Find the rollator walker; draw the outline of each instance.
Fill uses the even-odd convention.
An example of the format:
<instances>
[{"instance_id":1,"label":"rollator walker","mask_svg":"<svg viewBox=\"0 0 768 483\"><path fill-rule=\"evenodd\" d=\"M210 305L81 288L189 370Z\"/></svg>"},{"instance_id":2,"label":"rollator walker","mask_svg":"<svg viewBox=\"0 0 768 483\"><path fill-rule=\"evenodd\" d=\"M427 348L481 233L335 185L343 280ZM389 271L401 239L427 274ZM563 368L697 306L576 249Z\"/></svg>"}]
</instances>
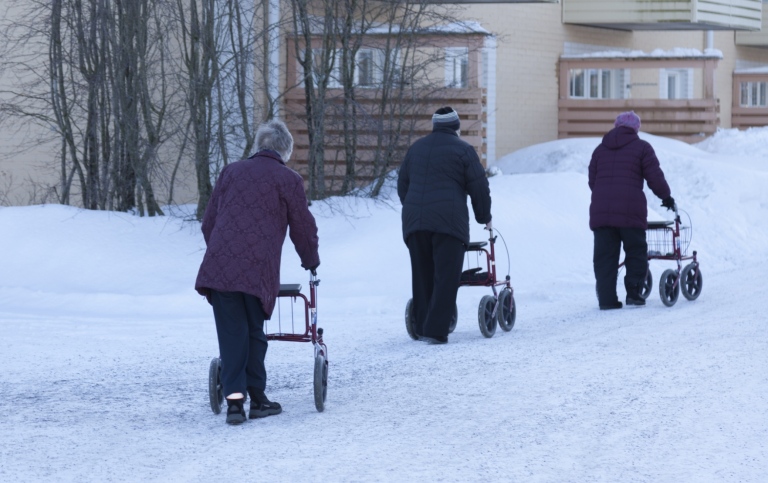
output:
<instances>
[{"instance_id":1,"label":"rollator walker","mask_svg":"<svg viewBox=\"0 0 768 483\"><path fill-rule=\"evenodd\" d=\"M649 222L646 232L646 237L648 248L648 260L663 260L676 262L677 268L665 270L660 277L659 286L659 293L662 303L669 308L676 303L681 292L687 300L692 301L700 296L703 285L703 280L695 249L689 257L688 252L692 236L692 224L688 215L688 226L681 225L681 220L676 203L673 208L675 216L673 221L665 221ZM644 299L648 298L653 287L653 278L649 264L640 295ZM683 268L682 261L692 260ZM624 267L624 261L618 267Z\"/></svg>"},{"instance_id":2,"label":"rollator walker","mask_svg":"<svg viewBox=\"0 0 768 483\"><path fill-rule=\"evenodd\" d=\"M323 340L323 329L317 326L317 287L320 282L315 271L311 269L309 284L309 299L301 291L301 284L281 284L278 295L277 308L277 320L269 320L264 322L264 331L268 341L311 342L314 347L314 366L313 379L314 401L316 409L320 412L324 411L327 392L328 366L327 347ZM223 390L221 383L221 361L219 357L214 357L210 363L209 372L209 398L212 411L217 415L221 412L224 399ZM283 315L280 306L280 299L288 299L291 306L290 321L287 315ZM304 323L295 320L294 308L297 304L303 307Z\"/></svg>"},{"instance_id":3,"label":"rollator walker","mask_svg":"<svg viewBox=\"0 0 768 483\"><path fill-rule=\"evenodd\" d=\"M480 331L485 338L491 338L496 333L497 324L505 332L511 331L514 326L516 318L516 306L509 273L502 282L497 279L497 272L495 252L496 235L491 227L488 241L481 241L471 242L467 245L465 261L467 268L462 272L459 287L465 286L474 287L491 287L493 295L486 295L481 298L478 309L478 323ZM413 299L408 300L405 310L405 324L408 335L415 340L419 339L414 327L415 322L412 307ZM457 323L458 310L455 305L449 328L449 334L455 330ZM496 289L502 287L500 291Z\"/></svg>"}]
</instances>

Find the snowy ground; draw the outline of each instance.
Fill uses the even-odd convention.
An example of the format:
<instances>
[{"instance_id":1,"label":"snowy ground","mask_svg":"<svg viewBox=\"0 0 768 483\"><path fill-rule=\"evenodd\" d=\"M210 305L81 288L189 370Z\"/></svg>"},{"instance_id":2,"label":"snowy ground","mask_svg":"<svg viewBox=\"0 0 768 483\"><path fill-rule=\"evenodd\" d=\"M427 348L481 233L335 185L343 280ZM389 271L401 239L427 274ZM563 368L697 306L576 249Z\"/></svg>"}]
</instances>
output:
<instances>
[{"instance_id":1,"label":"snowy ground","mask_svg":"<svg viewBox=\"0 0 768 483\"><path fill-rule=\"evenodd\" d=\"M284 406L284 414L231 428L208 408L207 365L218 352L210 307L191 289L204 249L198 225L175 218L144 219L118 213L95 213L54 205L0 209L0 353L5 364L0 379L0 481L230 481L607 481L765 481L768 465L768 346L764 298L768 265L768 130L726 131L697 147L643 134L656 148L679 206L689 213L705 282L701 297L692 303L681 298L673 308L663 307L655 288L645 308L597 311L592 273L586 166L597 139L565 140L520 150L495 165L504 173L491 178L494 223L506 240L509 258L499 242L499 270L511 275L518 307L517 325L511 332L484 339L477 327L477 303L491 289L463 287L458 294L459 323L447 346L430 346L408 339L402 316L410 291L409 256L400 236L399 205L346 199L313 206L321 232L319 323L324 328L331 366L326 411L318 414L312 400L312 345L273 341L268 354L268 394ZM285 245L282 281L308 284L291 246ZM651 263L655 284L673 262ZM667 217L650 195L651 219ZM473 239L484 240L484 232L473 224Z\"/></svg>"}]
</instances>

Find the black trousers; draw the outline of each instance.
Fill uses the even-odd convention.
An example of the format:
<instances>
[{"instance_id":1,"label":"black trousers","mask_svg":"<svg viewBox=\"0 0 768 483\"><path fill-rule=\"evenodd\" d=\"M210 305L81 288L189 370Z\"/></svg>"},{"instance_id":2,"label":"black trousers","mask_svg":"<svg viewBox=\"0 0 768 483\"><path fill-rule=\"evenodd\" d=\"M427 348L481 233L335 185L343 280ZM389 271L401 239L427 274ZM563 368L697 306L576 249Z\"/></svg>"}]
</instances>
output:
<instances>
[{"instance_id":1,"label":"black trousers","mask_svg":"<svg viewBox=\"0 0 768 483\"><path fill-rule=\"evenodd\" d=\"M221 381L225 397L236 392L245 393L247 387L251 386L262 390L266 389L266 372L264 364L268 343L263 327L266 316L259 299L255 296L239 292L222 292L211 290L211 299L216 325L221 363Z\"/></svg>"},{"instance_id":2,"label":"black trousers","mask_svg":"<svg viewBox=\"0 0 768 483\"><path fill-rule=\"evenodd\" d=\"M410 254L412 273L412 292L413 296L412 309L415 320L415 330L417 334L430 337L447 337L451 320L453 316L466 247L462 241L449 235L424 231L419 231L408 236L407 243Z\"/></svg>"},{"instance_id":3,"label":"black trousers","mask_svg":"<svg viewBox=\"0 0 768 483\"><path fill-rule=\"evenodd\" d=\"M624 248L626 274L624 280L625 288L628 295L637 298L648 269L646 234L644 229L636 228L602 227L594 230L594 246L593 263L596 281L598 301L600 305L610 304L618 301L616 290L620 252L622 244Z\"/></svg>"}]
</instances>

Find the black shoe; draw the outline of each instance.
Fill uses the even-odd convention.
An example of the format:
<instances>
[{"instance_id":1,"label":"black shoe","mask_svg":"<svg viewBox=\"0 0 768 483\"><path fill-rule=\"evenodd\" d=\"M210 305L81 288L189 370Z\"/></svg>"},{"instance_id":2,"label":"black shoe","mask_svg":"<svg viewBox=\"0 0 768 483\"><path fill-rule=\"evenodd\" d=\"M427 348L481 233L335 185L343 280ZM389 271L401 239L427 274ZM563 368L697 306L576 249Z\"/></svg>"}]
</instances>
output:
<instances>
[{"instance_id":1,"label":"black shoe","mask_svg":"<svg viewBox=\"0 0 768 483\"><path fill-rule=\"evenodd\" d=\"M250 419L262 418L282 413L282 408L279 403L270 401L266 396L263 391L249 386L248 390L251 400L249 415Z\"/></svg>"},{"instance_id":2,"label":"black shoe","mask_svg":"<svg viewBox=\"0 0 768 483\"><path fill-rule=\"evenodd\" d=\"M635 298L628 295L626 299L626 305L629 306L642 306L646 305L646 303L645 299L639 297Z\"/></svg>"},{"instance_id":3,"label":"black shoe","mask_svg":"<svg viewBox=\"0 0 768 483\"><path fill-rule=\"evenodd\" d=\"M448 337L446 336L428 337L430 336L421 336L420 335L419 340L426 342L431 345L434 345L447 344L448 340Z\"/></svg>"},{"instance_id":4,"label":"black shoe","mask_svg":"<svg viewBox=\"0 0 768 483\"><path fill-rule=\"evenodd\" d=\"M227 399L227 403L228 405L226 423L234 425L240 424L246 421L246 416L244 408L244 403L245 399Z\"/></svg>"},{"instance_id":5,"label":"black shoe","mask_svg":"<svg viewBox=\"0 0 768 483\"><path fill-rule=\"evenodd\" d=\"M617 301L612 303L606 304L600 304L599 306L600 310L605 310L618 309L622 308L623 304L619 301Z\"/></svg>"}]
</instances>

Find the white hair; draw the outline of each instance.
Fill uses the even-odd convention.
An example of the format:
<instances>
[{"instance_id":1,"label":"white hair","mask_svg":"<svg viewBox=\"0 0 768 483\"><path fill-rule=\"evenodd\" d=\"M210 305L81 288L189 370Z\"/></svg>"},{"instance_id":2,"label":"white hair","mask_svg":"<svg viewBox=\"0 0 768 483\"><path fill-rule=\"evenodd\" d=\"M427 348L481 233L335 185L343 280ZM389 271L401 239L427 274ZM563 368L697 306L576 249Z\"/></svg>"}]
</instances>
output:
<instances>
[{"instance_id":1,"label":"white hair","mask_svg":"<svg viewBox=\"0 0 768 483\"><path fill-rule=\"evenodd\" d=\"M286 125L281 120L271 120L261 125L257 131L255 142L258 150L268 149L277 152L286 163L289 159L293 149L293 138Z\"/></svg>"}]
</instances>

